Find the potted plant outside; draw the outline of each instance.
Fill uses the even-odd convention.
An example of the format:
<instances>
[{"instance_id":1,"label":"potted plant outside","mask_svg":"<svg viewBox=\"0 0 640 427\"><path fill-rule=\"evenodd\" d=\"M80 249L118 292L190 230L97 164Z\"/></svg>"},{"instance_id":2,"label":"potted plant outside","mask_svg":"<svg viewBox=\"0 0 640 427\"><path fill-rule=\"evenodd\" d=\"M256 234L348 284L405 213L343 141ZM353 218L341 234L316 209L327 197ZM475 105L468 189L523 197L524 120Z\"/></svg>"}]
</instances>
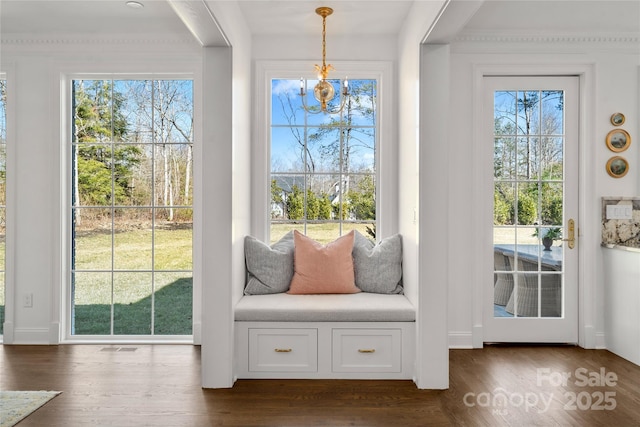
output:
<instances>
[{"instance_id":1,"label":"potted plant outside","mask_svg":"<svg viewBox=\"0 0 640 427\"><path fill-rule=\"evenodd\" d=\"M562 239L562 233L561 228L557 227L553 227L549 228L544 228L536 229L533 236L539 237L539 231L542 235L542 243L544 247L544 251L551 251L551 247L553 243L553 241Z\"/></svg>"}]
</instances>

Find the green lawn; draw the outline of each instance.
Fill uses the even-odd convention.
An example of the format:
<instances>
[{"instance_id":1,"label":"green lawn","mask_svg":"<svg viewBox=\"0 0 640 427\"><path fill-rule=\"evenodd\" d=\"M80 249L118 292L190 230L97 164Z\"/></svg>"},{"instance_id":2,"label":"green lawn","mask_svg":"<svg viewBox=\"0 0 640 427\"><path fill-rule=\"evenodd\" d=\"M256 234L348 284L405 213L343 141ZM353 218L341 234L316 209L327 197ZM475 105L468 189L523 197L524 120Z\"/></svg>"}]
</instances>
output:
<instances>
[{"instance_id":1,"label":"green lawn","mask_svg":"<svg viewBox=\"0 0 640 427\"><path fill-rule=\"evenodd\" d=\"M113 260L112 256L112 235L98 230L80 233L76 236L75 265L75 270L110 270L112 266L117 270L149 270L152 266L152 246L155 250L153 262L156 270L192 270L192 228L177 228L175 229L156 229L155 236L152 236L151 230L141 229L132 230L115 234L113 238Z\"/></svg>"},{"instance_id":2,"label":"green lawn","mask_svg":"<svg viewBox=\"0 0 640 427\"><path fill-rule=\"evenodd\" d=\"M157 335L190 335L192 331L192 277L179 277L178 273L174 273L175 279L155 291L154 298L154 322L153 333ZM113 334L118 335L151 335L152 321L152 297L150 289L145 292L140 290L146 287L146 283L141 276L137 282L133 277L128 288L123 288L118 292L114 292L114 297L116 301L113 306ZM110 325L111 313L110 296L103 296L104 303L76 303L74 313L75 335L107 335L111 334ZM90 297L97 300L102 299L99 295L105 286L98 286L98 292L92 293L92 281L85 281L81 287L85 297ZM120 294L121 298L115 296Z\"/></svg>"},{"instance_id":3,"label":"green lawn","mask_svg":"<svg viewBox=\"0 0 640 427\"><path fill-rule=\"evenodd\" d=\"M307 230L306 235L323 244L329 243L340 236L339 223L312 223L307 225ZM303 232L304 228L304 224L295 224L275 223L271 225L270 239L272 244L277 241L289 231L293 229ZM367 225L372 229L372 224L360 223L344 223L342 234L346 234L353 229L357 230L366 237L370 237L366 230Z\"/></svg>"},{"instance_id":4,"label":"green lawn","mask_svg":"<svg viewBox=\"0 0 640 427\"><path fill-rule=\"evenodd\" d=\"M98 229L79 232L76 236L74 287L74 334L79 335L111 335L111 319L113 314L113 334L124 335L186 335L192 334L192 228L179 226L157 229L153 236L150 229L135 229L117 233L113 237L113 252L111 235ZM98 270L110 270L113 264L114 272ZM154 267L154 272L149 271Z\"/></svg>"}]
</instances>

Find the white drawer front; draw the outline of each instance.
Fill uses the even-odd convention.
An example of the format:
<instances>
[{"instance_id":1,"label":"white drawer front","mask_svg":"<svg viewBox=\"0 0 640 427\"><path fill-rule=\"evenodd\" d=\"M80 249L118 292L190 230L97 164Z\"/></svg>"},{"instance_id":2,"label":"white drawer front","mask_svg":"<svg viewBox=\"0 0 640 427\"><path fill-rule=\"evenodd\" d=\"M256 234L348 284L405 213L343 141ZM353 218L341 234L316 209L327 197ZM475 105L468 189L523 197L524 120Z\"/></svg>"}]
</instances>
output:
<instances>
[{"instance_id":1,"label":"white drawer front","mask_svg":"<svg viewBox=\"0 0 640 427\"><path fill-rule=\"evenodd\" d=\"M401 372L401 346L402 334L400 329L335 329L331 332L333 337L332 350L332 372Z\"/></svg>"},{"instance_id":2,"label":"white drawer front","mask_svg":"<svg viewBox=\"0 0 640 427\"><path fill-rule=\"evenodd\" d=\"M254 372L317 372L317 329L269 329L251 328L249 332L249 371Z\"/></svg>"}]
</instances>

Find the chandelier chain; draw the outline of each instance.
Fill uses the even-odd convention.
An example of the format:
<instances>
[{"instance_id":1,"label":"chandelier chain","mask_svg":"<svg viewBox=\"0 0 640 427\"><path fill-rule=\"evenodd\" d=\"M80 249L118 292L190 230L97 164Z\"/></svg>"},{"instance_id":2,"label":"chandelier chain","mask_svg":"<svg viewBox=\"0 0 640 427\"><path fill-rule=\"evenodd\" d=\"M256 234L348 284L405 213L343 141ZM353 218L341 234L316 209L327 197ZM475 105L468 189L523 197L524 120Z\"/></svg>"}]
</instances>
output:
<instances>
[{"instance_id":1,"label":"chandelier chain","mask_svg":"<svg viewBox=\"0 0 640 427\"><path fill-rule=\"evenodd\" d=\"M326 80L330 70L334 70L331 64L326 65L326 18L334 12L330 7L320 7L316 9L316 13L322 17L322 66L315 65L319 81L314 88L314 96L320 103L320 109L308 108L305 101L306 95L304 78L300 78L300 92L302 107L305 111L311 114L323 113L336 114L341 112L345 105L345 101L349 94L348 89L348 82L345 78L340 91L340 104L338 108L330 110L328 108L329 102L334 98L335 90L332 84Z\"/></svg>"},{"instance_id":2,"label":"chandelier chain","mask_svg":"<svg viewBox=\"0 0 640 427\"><path fill-rule=\"evenodd\" d=\"M322 66L323 78L326 78L325 72L327 71L326 68L326 59L325 61L326 55L326 16L323 16L322 38Z\"/></svg>"}]
</instances>

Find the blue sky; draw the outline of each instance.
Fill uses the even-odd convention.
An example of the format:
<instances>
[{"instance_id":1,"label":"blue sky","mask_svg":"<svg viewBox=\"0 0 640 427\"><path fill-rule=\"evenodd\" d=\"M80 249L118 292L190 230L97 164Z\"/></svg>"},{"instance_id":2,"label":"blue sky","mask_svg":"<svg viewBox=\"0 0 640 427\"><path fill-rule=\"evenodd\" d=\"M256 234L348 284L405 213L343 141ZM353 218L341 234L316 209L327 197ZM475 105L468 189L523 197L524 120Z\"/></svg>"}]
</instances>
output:
<instances>
[{"instance_id":1,"label":"blue sky","mask_svg":"<svg viewBox=\"0 0 640 427\"><path fill-rule=\"evenodd\" d=\"M316 114L305 114L300 95L300 80L272 80L271 108L271 164L274 171L302 170L303 141L307 140L309 152L314 160L316 172L337 172L336 154L332 157L330 147L340 138L337 130L329 133L322 138L314 140L308 137L321 131L320 126L338 120L341 116L322 113ZM375 115L363 113L359 108L351 109L350 158L350 169L354 171L360 169L375 170ZM313 87L318 80L307 80L307 106L317 106L318 104L313 95ZM334 85L336 92L334 104L340 103L340 80L330 80ZM350 82L350 91L369 81L354 80Z\"/></svg>"}]
</instances>

